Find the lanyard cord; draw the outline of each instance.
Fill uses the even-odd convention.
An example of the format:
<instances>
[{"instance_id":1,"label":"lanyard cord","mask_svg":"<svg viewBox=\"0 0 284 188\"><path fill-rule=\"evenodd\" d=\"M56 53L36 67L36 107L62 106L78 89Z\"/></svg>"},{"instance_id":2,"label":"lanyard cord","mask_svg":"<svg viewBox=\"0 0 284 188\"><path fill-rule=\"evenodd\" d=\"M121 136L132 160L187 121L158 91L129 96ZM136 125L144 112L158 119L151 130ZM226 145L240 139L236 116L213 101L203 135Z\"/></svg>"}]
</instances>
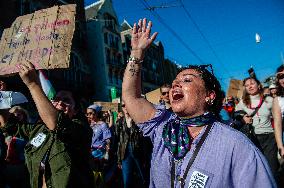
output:
<instances>
[{"instance_id":1,"label":"lanyard cord","mask_svg":"<svg viewBox=\"0 0 284 188\"><path fill-rule=\"evenodd\" d=\"M255 109L261 107L261 106L263 102L263 97L261 97L259 103L256 107L252 107L251 103L249 106L250 109Z\"/></svg>"},{"instance_id":2,"label":"lanyard cord","mask_svg":"<svg viewBox=\"0 0 284 188\"><path fill-rule=\"evenodd\" d=\"M207 137L210 130L211 130L212 124L208 125L205 131L197 145L191 158L186 168L185 172L182 177L178 178L178 179L181 183L181 188L184 188L185 184L185 180L190 168L195 160L202 145ZM171 171L171 188L174 188L175 178L175 164L174 159L172 156Z\"/></svg>"},{"instance_id":3,"label":"lanyard cord","mask_svg":"<svg viewBox=\"0 0 284 188\"><path fill-rule=\"evenodd\" d=\"M265 98L261 98L259 103L257 107L255 108L251 108L251 107L250 105L250 109L254 109L253 113L249 116L252 117L257 114L258 116L258 111L261 107L263 103Z\"/></svg>"}]
</instances>

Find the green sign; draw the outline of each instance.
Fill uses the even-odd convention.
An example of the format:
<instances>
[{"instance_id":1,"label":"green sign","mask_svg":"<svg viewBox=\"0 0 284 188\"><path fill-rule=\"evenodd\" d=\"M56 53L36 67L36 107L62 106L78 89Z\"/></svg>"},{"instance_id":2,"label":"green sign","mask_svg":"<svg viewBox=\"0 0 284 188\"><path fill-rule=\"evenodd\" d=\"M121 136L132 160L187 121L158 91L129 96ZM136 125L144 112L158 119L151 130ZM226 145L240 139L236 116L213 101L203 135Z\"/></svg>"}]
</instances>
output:
<instances>
[{"instance_id":1,"label":"green sign","mask_svg":"<svg viewBox=\"0 0 284 188\"><path fill-rule=\"evenodd\" d=\"M116 98L117 92L117 91L116 87L111 87L110 92L111 90L111 98L112 100Z\"/></svg>"}]
</instances>

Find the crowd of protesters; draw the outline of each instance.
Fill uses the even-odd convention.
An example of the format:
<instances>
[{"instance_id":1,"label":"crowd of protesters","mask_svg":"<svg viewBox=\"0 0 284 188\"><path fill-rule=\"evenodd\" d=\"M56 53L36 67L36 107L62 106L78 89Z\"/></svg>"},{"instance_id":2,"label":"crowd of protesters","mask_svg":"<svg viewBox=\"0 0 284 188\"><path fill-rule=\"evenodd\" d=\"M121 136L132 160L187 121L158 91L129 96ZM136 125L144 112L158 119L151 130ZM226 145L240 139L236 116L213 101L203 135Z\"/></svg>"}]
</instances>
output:
<instances>
[{"instance_id":1,"label":"crowd of protesters","mask_svg":"<svg viewBox=\"0 0 284 188\"><path fill-rule=\"evenodd\" d=\"M13 102L11 107L0 108L0 187L6 188L71 187L138 187L246 187L279 187L284 186L283 182L284 176L282 163L284 156L283 136L284 92L284 64L276 70L276 82L264 89L255 75L243 80L244 92L241 99L234 96L226 96L222 90L219 82L208 66L191 65L181 70L171 85L165 84L160 87L160 98L158 103L153 105L141 93L141 81L140 77L141 65L147 49L156 38L157 33L151 34L152 23L145 19L134 25L132 35L132 52L125 71L122 89L122 98L119 111L103 111L103 106L92 103L82 109L72 92L63 90L57 92L53 101L47 98L42 89L35 68L31 63L19 65L19 74L23 82L28 88L39 117L35 122L30 119L29 112L22 106L27 102L25 97L17 92L9 92L9 96ZM6 87L5 83L0 81L1 96L3 97Z\"/></svg>"},{"instance_id":2,"label":"crowd of protesters","mask_svg":"<svg viewBox=\"0 0 284 188\"><path fill-rule=\"evenodd\" d=\"M33 65L29 64L28 66L24 65L20 73L22 79L29 89L34 101L40 118L35 122L31 122L28 111L21 107L26 105L26 98L21 94L21 96L15 96L16 92L12 92L11 100L18 99L15 105L10 108L0 109L0 121L1 125L0 134L0 187L10 188L51 187L148 187L150 174L150 163L152 147L151 141L147 138L143 137L142 133L130 117L123 103L121 105L121 111L117 112L107 111L102 111L102 106L95 104L91 104L85 109L78 109L79 105L71 92L63 90L58 92L54 99L49 101L42 90ZM0 91L5 93L5 87ZM118 114L115 120L113 114ZM2 80L1 85L6 85ZM25 100L21 100L23 96Z\"/></svg>"},{"instance_id":3,"label":"crowd of protesters","mask_svg":"<svg viewBox=\"0 0 284 188\"><path fill-rule=\"evenodd\" d=\"M283 131L282 127L283 109L284 105L282 103L283 94L282 94L284 79L280 77L284 72L284 66L282 65L277 68L276 75L276 79L275 83L270 83L269 87L263 87L259 80L255 76L251 76L244 79L243 82L244 89L242 97L239 99L235 97L229 96L223 101L223 107L228 115L230 120L228 124L246 135L264 155L276 180L277 180L278 184L283 186L284 177L283 170L283 160L284 156L283 147ZM280 83L282 83L282 87Z\"/></svg>"}]
</instances>

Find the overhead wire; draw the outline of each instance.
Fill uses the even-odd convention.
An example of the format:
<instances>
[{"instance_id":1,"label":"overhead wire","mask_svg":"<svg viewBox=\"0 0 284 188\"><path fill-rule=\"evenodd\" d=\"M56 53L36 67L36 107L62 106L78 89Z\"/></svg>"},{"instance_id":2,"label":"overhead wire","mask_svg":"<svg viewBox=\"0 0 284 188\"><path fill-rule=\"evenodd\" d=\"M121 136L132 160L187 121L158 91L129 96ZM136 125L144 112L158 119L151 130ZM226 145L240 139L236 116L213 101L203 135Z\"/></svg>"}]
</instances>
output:
<instances>
[{"instance_id":1,"label":"overhead wire","mask_svg":"<svg viewBox=\"0 0 284 188\"><path fill-rule=\"evenodd\" d=\"M205 41L212 52L216 58L217 60L223 67L227 73L231 73L230 72L226 67L217 54L215 50L212 46L207 38L202 31L197 23L193 18L189 12L185 7L182 1L183 0L179 0L179 1L181 5L181 6L185 12L186 14L193 24L202 37L204 41Z\"/></svg>"},{"instance_id":2,"label":"overhead wire","mask_svg":"<svg viewBox=\"0 0 284 188\"><path fill-rule=\"evenodd\" d=\"M144 0L139 0L143 5L146 9L149 9L150 13L170 32L173 36L177 38L177 39L191 54L199 61L204 64L206 63L198 56L196 52L187 45L179 35L178 37L178 35L170 26L166 24L164 20L161 18L159 14L154 11L156 10L151 10L150 8L151 6Z\"/></svg>"},{"instance_id":3,"label":"overhead wire","mask_svg":"<svg viewBox=\"0 0 284 188\"><path fill-rule=\"evenodd\" d=\"M152 7L144 0L139 0L143 5L146 9L148 9L153 16L165 27L169 30L172 35L177 38L180 43L197 59L202 63L205 64L205 62L198 56L196 52L191 49L183 40L182 38L178 36L176 32L168 25L165 22L160 16L159 14L149 7ZM181 4L187 15L189 17L196 28L201 35L204 40L212 51L217 60L222 64L224 69L226 69L226 68L219 57L214 49L206 37L201 30L198 25L189 13L182 2L180 1L182 0L177 0L182 3L183 4ZM231 76L227 77L219 77L218 79L226 85L224 82L225 79L229 78L233 78L232 74L228 74ZM224 70L228 72L230 71L226 70Z\"/></svg>"},{"instance_id":4,"label":"overhead wire","mask_svg":"<svg viewBox=\"0 0 284 188\"><path fill-rule=\"evenodd\" d=\"M206 63L198 56L196 52L189 47L183 40L182 38L178 36L176 32L169 26L165 23L163 19L159 16L159 14L154 11L155 10L148 8L151 6L144 0L140 0L140 1L146 9L148 9L157 20L165 27L171 32L171 34L175 36L188 51L190 51L191 54L203 64L209 64L207 63ZM225 84L221 78L220 80L222 82L224 83L222 84Z\"/></svg>"}]
</instances>

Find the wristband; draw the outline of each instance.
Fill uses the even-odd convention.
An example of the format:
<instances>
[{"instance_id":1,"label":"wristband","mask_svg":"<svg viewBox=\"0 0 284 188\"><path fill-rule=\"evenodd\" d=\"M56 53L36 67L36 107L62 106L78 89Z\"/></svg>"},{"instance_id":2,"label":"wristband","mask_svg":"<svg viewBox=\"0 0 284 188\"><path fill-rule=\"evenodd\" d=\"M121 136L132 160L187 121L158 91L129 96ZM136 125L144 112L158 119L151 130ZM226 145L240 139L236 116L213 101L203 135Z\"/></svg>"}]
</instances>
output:
<instances>
[{"instance_id":1,"label":"wristband","mask_svg":"<svg viewBox=\"0 0 284 188\"><path fill-rule=\"evenodd\" d=\"M141 63L143 62L143 59L139 59L135 57L129 57L128 61L127 62Z\"/></svg>"}]
</instances>

